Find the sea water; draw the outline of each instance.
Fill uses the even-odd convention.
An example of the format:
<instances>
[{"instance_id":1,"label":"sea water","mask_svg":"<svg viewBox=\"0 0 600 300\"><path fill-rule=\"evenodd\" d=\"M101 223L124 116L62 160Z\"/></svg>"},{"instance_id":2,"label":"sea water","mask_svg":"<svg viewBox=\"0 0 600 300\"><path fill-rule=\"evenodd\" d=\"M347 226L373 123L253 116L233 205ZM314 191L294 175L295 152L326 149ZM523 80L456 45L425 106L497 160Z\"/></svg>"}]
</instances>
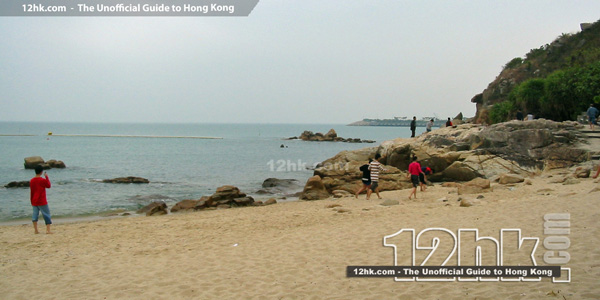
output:
<instances>
[{"instance_id":1,"label":"sea water","mask_svg":"<svg viewBox=\"0 0 600 300\"><path fill-rule=\"evenodd\" d=\"M212 194L221 185L233 185L256 198L277 196L298 191L313 172L310 167L343 151L377 146L383 141L411 135L407 127L359 127L336 124L127 124L0 122L0 222L28 219L31 213L28 188L2 188L8 182L29 180L34 174L33 170L26 170L23 165L25 157L40 156L46 160L54 159L63 161L68 168L47 170L53 186L46 192L53 217L69 217L90 215L119 210L135 210L158 198L167 201L169 205L184 199L198 199ZM285 139L292 136L298 136L305 130L324 133L334 128L340 137L376 140L375 144L342 143L338 142L310 142ZM281 195L256 195L266 178L297 179L300 184L291 190L283 191ZM101 180L127 176L135 176L149 179L149 184L105 184ZM222 139L170 138L166 136L189 137L210 136ZM137 137L138 136L161 136L161 138Z\"/></svg>"}]
</instances>

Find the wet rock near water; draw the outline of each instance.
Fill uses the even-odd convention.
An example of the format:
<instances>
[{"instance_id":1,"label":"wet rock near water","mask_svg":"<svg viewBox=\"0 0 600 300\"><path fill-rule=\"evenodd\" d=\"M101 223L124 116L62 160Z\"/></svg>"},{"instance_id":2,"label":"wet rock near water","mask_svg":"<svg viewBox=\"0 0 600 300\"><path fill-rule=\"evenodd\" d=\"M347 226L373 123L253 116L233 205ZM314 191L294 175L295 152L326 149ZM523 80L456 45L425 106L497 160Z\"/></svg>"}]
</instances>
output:
<instances>
[{"instance_id":1,"label":"wet rock near water","mask_svg":"<svg viewBox=\"0 0 600 300\"><path fill-rule=\"evenodd\" d=\"M175 199L168 196L157 194L152 194L148 195L138 195L128 198L128 200L133 202L140 203L144 203L160 201L175 201Z\"/></svg>"},{"instance_id":2,"label":"wet rock near water","mask_svg":"<svg viewBox=\"0 0 600 300\"><path fill-rule=\"evenodd\" d=\"M146 214L146 216L163 215L168 214L168 209L167 204L163 201L155 201L145 206L137 211L138 214Z\"/></svg>"},{"instance_id":3,"label":"wet rock near water","mask_svg":"<svg viewBox=\"0 0 600 300\"><path fill-rule=\"evenodd\" d=\"M191 200L189 199L183 200L177 203L171 208L171 212L191 211L220 208L227 208L249 206L255 206L255 200L251 197L240 191L237 187L229 185L218 187L214 194L210 196L205 196L197 200Z\"/></svg>"},{"instance_id":4,"label":"wet rock near water","mask_svg":"<svg viewBox=\"0 0 600 300\"><path fill-rule=\"evenodd\" d=\"M319 132L315 133L311 131L304 131L299 137L295 137L287 138L290 140L295 139L299 139L305 141L316 141L323 142L321 141L333 142L337 142L360 143L376 143L372 140L363 140L359 138L345 138L339 137L334 129L330 129L326 134L320 133Z\"/></svg>"},{"instance_id":5,"label":"wet rock near water","mask_svg":"<svg viewBox=\"0 0 600 300\"><path fill-rule=\"evenodd\" d=\"M3 186L6 188L28 188L30 185L30 181L13 181Z\"/></svg>"},{"instance_id":6,"label":"wet rock near water","mask_svg":"<svg viewBox=\"0 0 600 300\"><path fill-rule=\"evenodd\" d=\"M31 156L33 157L28 157L24 159L24 168L27 169L35 169L36 166L41 165L45 170L55 168L66 168L65 162L53 159L52 159L48 161L44 161L43 157L37 156Z\"/></svg>"},{"instance_id":7,"label":"wet rock near water","mask_svg":"<svg viewBox=\"0 0 600 300\"><path fill-rule=\"evenodd\" d=\"M122 184L145 184L149 183L149 180L144 178L138 177L128 176L130 177L122 177L110 179L106 179L101 182L107 183Z\"/></svg>"},{"instance_id":8,"label":"wet rock near water","mask_svg":"<svg viewBox=\"0 0 600 300\"><path fill-rule=\"evenodd\" d=\"M262 189L258 190L255 194L283 194L292 196L292 195L301 191L303 186L301 182L295 179L289 179L267 178L262 184Z\"/></svg>"}]
</instances>

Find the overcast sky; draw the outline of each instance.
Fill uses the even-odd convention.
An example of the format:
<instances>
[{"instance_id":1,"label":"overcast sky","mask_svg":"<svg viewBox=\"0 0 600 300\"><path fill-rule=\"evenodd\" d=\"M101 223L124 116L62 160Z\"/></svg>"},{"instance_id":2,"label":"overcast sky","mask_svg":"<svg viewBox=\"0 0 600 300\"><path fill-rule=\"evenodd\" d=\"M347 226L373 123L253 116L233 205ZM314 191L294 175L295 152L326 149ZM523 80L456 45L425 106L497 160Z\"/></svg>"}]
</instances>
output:
<instances>
[{"instance_id":1,"label":"overcast sky","mask_svg":"<svg viewBox=\"0 0 600 300\"><path fill-rule=\"evenodd\" d=\"M390 118L396 116L425 116L452 117L461 112L466 116L474 116L475 108L470 99L485 89L508 61L550 42L561 34L578 32L580 22L596 22L600 17L600 1L555 0L383 1L261 0L248 17L0 17L0 121L259 123L348 123L366 118Z\"/></svg>"}]
</instances>

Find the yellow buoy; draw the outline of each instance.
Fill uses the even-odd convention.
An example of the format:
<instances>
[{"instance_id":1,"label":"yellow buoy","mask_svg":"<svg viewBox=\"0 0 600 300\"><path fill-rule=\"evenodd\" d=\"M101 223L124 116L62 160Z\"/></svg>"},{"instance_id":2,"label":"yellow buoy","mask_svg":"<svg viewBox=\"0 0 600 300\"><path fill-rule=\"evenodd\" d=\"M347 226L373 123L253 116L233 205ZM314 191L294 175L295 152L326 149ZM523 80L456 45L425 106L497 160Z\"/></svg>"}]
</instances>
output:
<instances>
[{"instance_id":1,"label":"yellow buoy","mask_svg":"<svg viewBox=\"0 0 600 300\"><path fill-rule=\"evenodd\" d=\"M51 136L52 134L52 132L48 132L48 136Z\"/></svg>"}]
</instances>

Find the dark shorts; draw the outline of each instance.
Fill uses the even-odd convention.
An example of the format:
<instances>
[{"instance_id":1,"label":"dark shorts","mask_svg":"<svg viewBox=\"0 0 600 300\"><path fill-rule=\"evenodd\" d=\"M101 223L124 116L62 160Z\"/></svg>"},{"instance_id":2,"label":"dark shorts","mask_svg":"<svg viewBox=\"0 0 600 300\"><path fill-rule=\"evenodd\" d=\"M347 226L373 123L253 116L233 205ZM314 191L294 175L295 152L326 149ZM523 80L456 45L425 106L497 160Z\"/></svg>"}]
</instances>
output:
<instances>
[{"instance_id":1,"label":"dark shorts","mask_svg":"<svg viewBox=\"0 0 600 300\"><path fill-rule=\"evenodd\" d=\"M419 176L417 175L411 175L411 181L413 185L413 187L417 187L419 184Z\"/></svg>"},{"instance_id":2,"label":"dark shorts","mask_svg":"<svg viewBox=\"0 0 600 300\"><path fill-rule=\"evenodd\" d=\"M417 176L419 176L419 181L422 183L426 184L425 177L423 173L421 173Z\"/></svg>"},{"instance_id":3,"label":"dark shorts","mask_svg":"<svg viewBox=\"0 0 600 300\"><path fill-rule=\"evenodd\" d=\"M362 183L366 186L367 186L371 185L371 181L370 180L362 179L361 178Z\"/></svg>"},{"instance_id":4,"label":"dark shorts","mask_svg":"<svg viewBox=\"0 0 600 300\"><path fill-rule=\"evenodd\" d=\"M374 182L372 182L370 188L373 192L374 191L376 190L378 186L378 182L376 181Z\"/></svg>"}]
</instances>

